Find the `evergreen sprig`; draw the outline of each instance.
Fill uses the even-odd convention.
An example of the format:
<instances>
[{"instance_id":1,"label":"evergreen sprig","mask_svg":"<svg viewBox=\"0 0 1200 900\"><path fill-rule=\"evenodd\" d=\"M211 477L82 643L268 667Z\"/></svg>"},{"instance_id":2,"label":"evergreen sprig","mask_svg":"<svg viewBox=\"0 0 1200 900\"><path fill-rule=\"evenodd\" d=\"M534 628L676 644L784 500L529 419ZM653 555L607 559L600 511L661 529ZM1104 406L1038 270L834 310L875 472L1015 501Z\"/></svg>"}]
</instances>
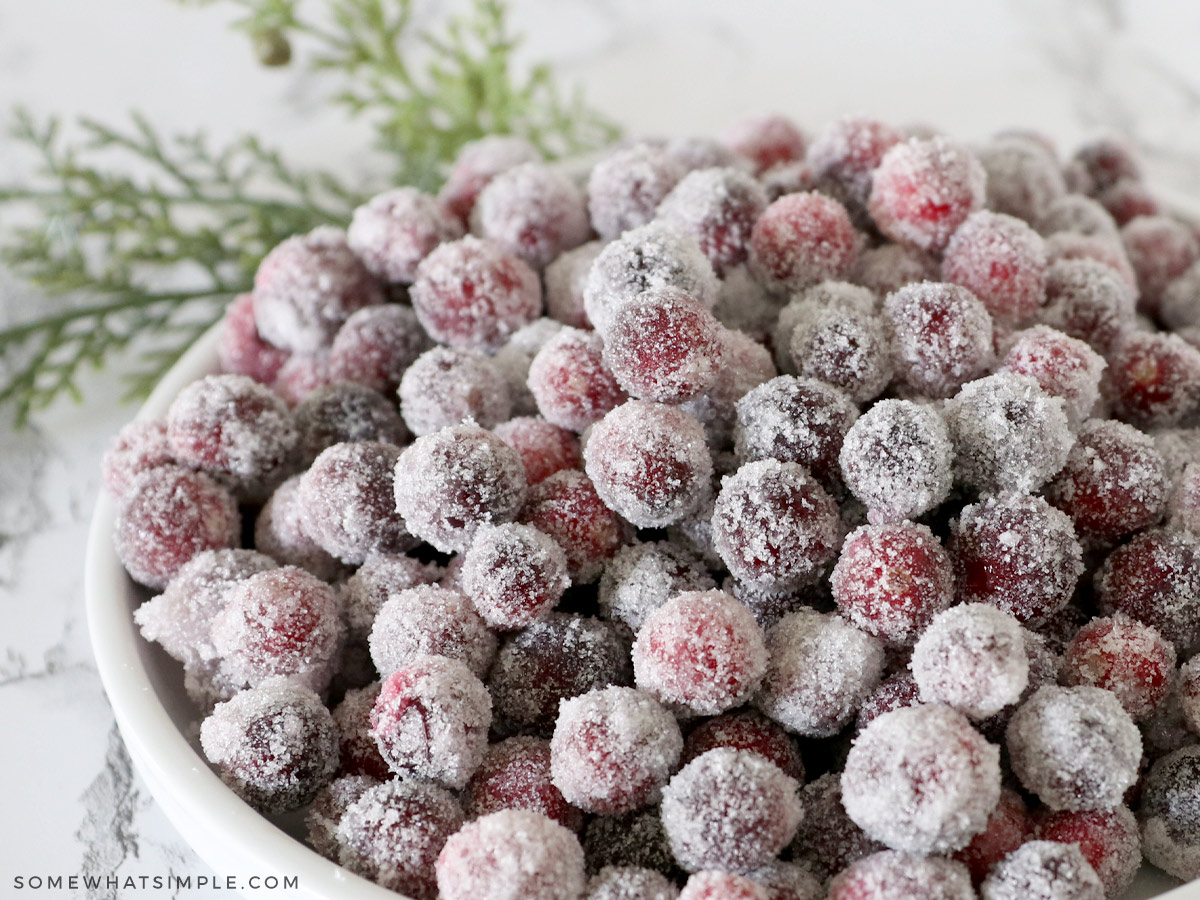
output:
<instances>
[{"instance_id":1,"label":"evergreen sprig","mask_svg":"<svg viewBox=\"0 0 1200 900\"><path fill-rule=\"evenodd\" d=\"M41 123L17 109L10 133L39 156L39 175L31 186L0 188L0 216L29 223L0 232L0 259L46 294L39 311L0 326L0 404L12 403L19 423L65 394L77 397L85 365L101 366L120 353L135 352L138 366L129 378L129 398L143 397L196 338L219 317L230 298L249 289L259 261L277 242L321 224L344 224L363 196L329 173L296 170L253 135L216 148L201 133L165 138L141 115L119 129L85 118L68 131L57 118ZM273 64L291 58L291 40L300 41L310 66L335 82L334 101L350 114L371 122L377 147L396 161L394 182L435 190L461 146L488 133L525 136L551 158L603 146L617 130L587 107L578 95L564 98L545 65L518 72L504 5L498 0L474 0L467 13L447 19L438 34L417 29L414 0L182 0L193 4L234 3L243 11L237 27L269 45Z\"/></svg>"}]
</instances>

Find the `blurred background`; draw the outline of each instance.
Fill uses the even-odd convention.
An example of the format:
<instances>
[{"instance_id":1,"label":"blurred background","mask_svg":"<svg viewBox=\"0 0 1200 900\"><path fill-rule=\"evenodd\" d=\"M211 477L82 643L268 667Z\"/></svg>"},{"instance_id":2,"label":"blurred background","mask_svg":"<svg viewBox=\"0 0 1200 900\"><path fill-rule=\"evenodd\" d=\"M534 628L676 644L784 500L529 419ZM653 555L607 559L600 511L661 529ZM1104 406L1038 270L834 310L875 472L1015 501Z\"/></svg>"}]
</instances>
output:
<instances>
[{"instance_id":1,"label":"blurred background","mask_svg":"<svg viewBox=\"0 0 1200 900\"><path fill-rule=\"evenodd\" d=\"M868 112L896 124L929 123L969 141L1011 125L1041 129L1065 152L1085 136L1114 130L1127 134L1144 152L1151 184L1162 194L1200 211L1200 4L1186 0L939 0L806 2L739 0L510 0L513 24L525 37L522 61L549 61L565 83L582 86L592 104L634 134L713 133L746 113L776 111L792 116L810 133L842 112ZM117 377L106 371L89 378L85 405L57 405L19 433L0 417L0 717L5 723L0 765L6 785L0 857L27 872L205 873L132 774L94 671L82 611L81 568L87 519L98 488L97 461L109 438L134 411L118 403ZM268 70L257 63L246 35L229 31L237 3L181 4L167 0L0 0L0 114L21 103L37 115L90 116L115 123L135 108L166 132L203 128L218 141L253 130L295 162L333 168L351 183L382 168L369 149L368 130L323 102L330 85L296 66ZM35 162L24 149L0 137L0 182L21 182ZM0 314L41 301L0 271ZM419 9L432 20L463 4L429 0ZM11 883L2 865L0 894Z\"/></svg>"}]
</instances>

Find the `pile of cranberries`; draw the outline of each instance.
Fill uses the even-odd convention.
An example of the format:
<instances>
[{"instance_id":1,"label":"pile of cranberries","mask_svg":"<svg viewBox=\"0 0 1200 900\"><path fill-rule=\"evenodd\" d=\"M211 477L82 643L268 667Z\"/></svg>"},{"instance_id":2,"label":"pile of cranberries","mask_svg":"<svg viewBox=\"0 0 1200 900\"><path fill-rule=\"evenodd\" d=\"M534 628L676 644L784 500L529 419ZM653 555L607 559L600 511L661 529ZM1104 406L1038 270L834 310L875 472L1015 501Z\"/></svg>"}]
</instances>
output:
<instances>
[{"instance_id":1,"label":"pile of cranberries","mask_svg":"<svg viewBox=\"0 0 1200 900\"><path fill-rule=\"evenodd\" d=\"M399 187L361 207L345 232L327 227L286 240L263 260L251 292L232 303L219 335L223 370L182 390L163 420L128 425L103 461L106 484L119 501L116 548L131 578L155 593L134 614L143 634L179 661L199 710L201 749L233 790L266 815L306 808L310 845L352 871L417 900L1095 900L1120 896L1144 859L1183 880L1200 874L1200 605L1200 229L1160 211L1127 144L1098 139L1064 161L1044 136L1010 130L977 147L861 117L842 118L811 138L780 116L742 121L721 140L640 141L619 147L577 180L514 137L490 137L465 149L438 197Z\"/></svg>"}]
</instances>

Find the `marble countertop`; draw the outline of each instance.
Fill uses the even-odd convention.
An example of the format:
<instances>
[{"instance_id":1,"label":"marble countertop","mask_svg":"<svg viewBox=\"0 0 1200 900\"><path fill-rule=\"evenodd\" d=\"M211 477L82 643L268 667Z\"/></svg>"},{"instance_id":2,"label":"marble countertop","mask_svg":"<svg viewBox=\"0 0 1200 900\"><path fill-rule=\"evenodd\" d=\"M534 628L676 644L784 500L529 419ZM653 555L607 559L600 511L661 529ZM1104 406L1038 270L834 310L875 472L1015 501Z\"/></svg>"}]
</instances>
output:
<instances>
[{"instance_id":1,"label":"marble countertop","mask_svg":"<svg viewBox=\"0 0 1200 900\"><path fill-rule=\"evenodd\" d=\"M863 0L826 3L753 0L511 0L516 26L527 35L526 57L554 61L565 79L583 84L594 104L635 133L711 133L745 112L780 110L812 130L840 112L870 112L897 123L929 122L970 140L1014 124L1039 128L1068 146L1090 133L1115 128L1133 135L1145 154L1153 182L1163 190L1200 197L1200 4L1169 0L912 0L902 5ZM99 485L97 462L110 437L134 412L118 403L115 373L90 377L85 404L54 407L18 433L0 410L0 715L5 724L0 763L6 788L0 824L0 895L12 896L13 877L54 874L199 875L209 871L181 841L133 772L95 672L82 608L82 562L87 522ZM324 85L295 71L259 69L241 39L226 29L235 12L222 3L191 11L167 0L129 0L104 4L77 0L0 0L0 107L20 101L38 114L88 115L113 121L135 107L166 128L185 130L203 126L218 138L252 129L268 137L298 163L332 164L352 173L363 166L364 131L315 105ZM0 271L0 322L39 300ZM23 178L31 161L0 138L0 181ZM167 896L153 891L85 893L76 896ZM174 897L212 897L214 892L182 889Z\"/></svg>"}]
</instances>

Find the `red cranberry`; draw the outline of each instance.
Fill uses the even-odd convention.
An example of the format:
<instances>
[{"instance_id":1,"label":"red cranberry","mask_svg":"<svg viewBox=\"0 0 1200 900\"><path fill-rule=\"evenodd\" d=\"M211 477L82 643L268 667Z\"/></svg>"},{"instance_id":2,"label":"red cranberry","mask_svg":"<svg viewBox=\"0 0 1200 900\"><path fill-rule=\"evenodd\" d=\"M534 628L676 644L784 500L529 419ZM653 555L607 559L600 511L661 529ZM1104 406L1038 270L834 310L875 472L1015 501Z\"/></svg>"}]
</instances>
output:
<instances>
[{"instance_id":1,"label":"red cranberry","mask_svg":"<svg viewBox=\"0 0 1200 900\"><path fill-rule=\"evenodd\" d=\"M392 393L399 385L403 374L416 359L432 345L411 307L394 304L385 304L360 310L352 315L338 331L330 348L329 365L331 378L358 382L382 393Z\"/></svg>"},{"instance_id":2,"label":"red cranberry","mask_svg":"<svg viewBox=\"0 0 1200 900\"><path fill-rule=\"evenodd\" d=\"M1138 427L1150 428L1192 424L1200 414L1200 351L1175 334L1134 332L1125 336L1110 355L1110 374L1115 414Z\"/></svg>"},{"instance_id":3,"label":"red cranberry","mask_svg":"<svg viewBox=\"0 0 1200 900\"><path fill-rule=\"evenodd\" d=\"M1094 619L1077 632L1065 654L1062 677L1065 684L1072 686L1084 684L1103 688L1115 694L1125 709L1136 722L1149 717L1167 695L1175 669L1176 649L1152 627L1121 615L1113 617Z\"/></svg>"},{"instance_id":4,"label":"red cranberry","mask_svg":"<svg viewBox=\"0 0 1200 900\"><path fill-rule=\"evenodd\" d=\"M979 298L997 321L1013 324L1027 323L1044 303L1047 256L1044 241L1029 225L1014 217L987 211L980 211L970 215L954 233L946 247L942 263L942 277L947 281L968 288Z\"/></svg>"},{"instance_id":5,"label":"red cranberry","mask_svg":"<svg viewBox=\"0 0 1200 900\"><path fill-rule=\"evenodd\" d=\"M727 129L723 136L724 143L737 153L752 162L758 175L780 164L804 159L808 143L803 134L793 122L780 114L748 116L736 122Z\"/></svg>"},{"instance_id":6,"label":"red cranberry","mask_svg":"<svg viewBox=\"0 0 1200 900\"><path fill-rule=\"evenodd\" d=\"M478 350L438 346L427 351L417 358L405 373L398 390L402 417L415 436L427 435L469 419L488 429L509 418L512 408L512 399L504 375L493 360Z\"/></svg>"},{"instance_id":7,"label":"red cranberry","mask_svg":"<svg viewBox=\"0 0 1200 900\"><path fill-rule=\"evenodd\" d=\"M227 308L222 320L217 352L221 370L228 373L245 375L263 384L271 384L288 357L289 353L264 341L259 334L254 316L253 294L246 293L237 296Z\"/></svg>"},{"instance_id":8,"label":"red cranberry","mask_svg":"<svg viewBox=\"0 0 1200 900\"><path fill-rule=\"evenodd\" d=\"M1125 614L1156 629L1162 636L1184 650L1192 646L1200 635L1200 561L1196 537L1184 532L1159 529L1141 533L1111 552L1096 576L1096 587L1103 609Z\"/></svg>"},{"instance_id":9,"label":"red cranberry","mask_svg":"<svg viewBox=\"0 0 1200 900\"><path fill-rule=\"evenodd\" d=\"M716 586L702 561L685 546L672 540L649 543L633 543L622 548L606 564L599 584L598 601L601 612L606 618L623 622L635 633L640 630L648 616L676 595L689 591L706 591Z\"/></svg>"},{"instance_id":10,"label":"red cranberry","mask_svg":"<svg viewBox=\"0 0 1200 900\"><path fill-rule=\"evenodd\" d=\"M1017 334L1002 362L1000 371L1011 372L1032 377L1048 395L1062 399L1070 422L1074 427L1087 418L1099 399L1101 374L1105 366L1104 359L1083 341L1046 326L1036 326Z\"/></svg>"},{"instance_id":11,"label":"red cranberry","mask_svg":"<svg viewBox=\"0 0 1200 900\"><path fill-rule=\"evenodd\" d=\"M581 467L582 460L578 437L570 431L538 417L531 416L511 419L496 426L494 434L515 450L521 458L525 470L527 483L531 486L559 471Z\"/></svg>"},{"instance_id":12,"label":"red cranberry","mask_svg":"<svg viewBox=\"0 0 1200 900\"><path fill-rule=\"evenodd\" d=\"M939 274L938 263L918 248L888 243L863 250L849 276L851 282L865 287L878 296L885 296L912 282L935 280Z\"/></svg>"},{"instance_id":13,"label":"red cranberry","mask_svg":"<svg viewBox=\"0 0 1200 900\"><path fill-rule=\"evenodd\" d=\"M1097 201L1083 194L1068 193L1051 202L1035 223L1040 233L1047 237L1058 232L1072 232L1082 235L1096 235L1116 240L1119 236L1119 228L1109 212Z\"/></svg>"},{"instance_id":14,"label":"red cranberry","mask_svg":"<svg viewBox=\"0 0 1200 900\"><path fill-rule=\"evenodd\" d=\"M857 714L855 726L857 731L861 731L875 719L887 712L920 704L920 691L911 673L907 671L899 671L885 678L869 696L865 698Z\"/></svg>"},{"instance_id":15,"label":"red cranberry","mask_svg":"<svg viewBox=\"0 0 1200 900\"><path fill-rule=\"evenodd\" d=\"M532 487L520 518L523 523L534 526L555 540L566 554L570 576L575 583L590 583L599 577L605 563L627 540L626 526L599 496L592 482L582 471L568 469L555 473Z\"/></svg>"},{"instance_id":16,"label":"red cranberry","mask_svg":"<svg viewBox=\"0 0 1200 900\"><path fill-rule=\"evenodd\" d=\"M379 681L362 688L349 690L341 702L333 710L333 718L340 736L340 758L341 770L352 775L367 776L384 782L392 778L392 772L380 754L378 747L370 731L370 715L381 689Z\"/></svg>"},{"instance_id":17,"label":"red cranberry","mask_svg":"<svg viewBox=\"0 0 1200 900\"><path fill-rule=\"evenodd\" d=\"M800 782L804 780L804 767L797 745L781 726L755 711L727 713L708 719L688 734L685 739L682 761L685 765L712 749L725 748L755 753L774 764L784 773Z\"/></svg>"},{"instance_id":18,"label":"red cranberry","mask_svg":"<svg viewBox=\"0 0 1200 900\"><path fill-rule=\"evenodd\" d=\"M598 334L565 327L544 345L534 358L530 366L528 384L542 416L551 424L581 433L626 399L626 395L603 357L603 342Z\"/></svg>"},{"instance_id":19,"label":"red cranberry","mask_svg":"<svg viewBox=\"0 0 1200 900\"><path fill-rule=\"evenodd\" d=\"M160 420L135 420L122 427L107 449L101 463L104 482L110 493L119 500L138 476L152 469L172 464L175 460L169 447L166 424Z\"/></svg>"},{"instance_id":20,"label":"red cranberry","mask_svg":"<svg viewBox=\"0 0 1200 900\"><path fill-rule=\"evenodd\" d=\"M1124 248L1120 240L1104 234L1086 235L1071 232L1061 232L1051 235L1046 242L1050 265L1065 260L1088 260L1101 263L1112 269L1120 278L1132 296L1136 298L1138 291L1137 278Z\"/></svg>"},{"instance_id":21,"label":"red cranberry","mask_svg":"<svg viewBox=\"0 0 1200 900\"><path fill-rule=\"evenodd\" d=\"M584 195L568 176L545 163L529 162L511 168L495 176L479 193L471 214L472 231L537 269L542 269L562 253L586 242L591 234Z\"/></svg>"},{"instance_id":22,"label":"red cranberry","mask_svg":"<svg viewBox=\"0 0 1200 900\"><path fill-rule=\"evenodd\" d=\"M1078 845L1084 857L1094 870L1102 883L1107 897L1118 897L1126 891L1142 864L1141 844L1137 820L1126 806L1119 806L1110 811L1086 811L1082 812L1044 811L1036 818L1036 829L1039 840Z\"/></svg>"},{"instance_id":23,"label":"red cranberry","mask_svg":"<svg viewBox=\"0 0 1200 900\"><path fill-rule=\"evenodd\" d=\"M691 875L680 894L678 900L772 900L766 888L746 877L732 873L717 871L703 871Z\"/></svg>"},{"instance_id":24,"label":"red cranberry","mask_svg":"<svg viewBox=\"0 0 1200 900\"><path fill-rule=\"evenodd\" d=\"M540 813L577 833L583 829L584 812L568 803L551 779L551 749L548 741L532 737L514 737L490 746L481 764L465 790L464 805L470 818L477 818L506 809L525 809Z\"/></svg>"},{"instance_id":25,"label":"red cranberry","mask_svg":"<svg viewBox=\"0 0 1200 900\"><path fill-rule=\"evenodd\" d=\"M479 678L485 677L496 655L497 641L469 599L455 590L440 586L421 584L390 594L377 613L370 632L369 642L371 657L379 673L386 677L420 656L431 655L462 661Z\"/></svg>"},{"instance_id":26,"label":"red cranberry","mask_svg":"<svg viewBox=\"0 0 1200 900\"><path fill-rule=\"evenodd\" d=\"M766 208L755 223L750 237L749 264L757 279L772 292L781 293L798 291L824 280L841 278L848 274L857 257L859 238L845 208L834 200L817 192L784 195Z\"/></svg>"},{"instance_id":27,"label":"red cranberry","mask_svg":"<svg viewBox=\"0 0 1200 900\"><path fill-rule=\"evenodd\" d=\"M547 266L543 274L546 314L568 326L583 329L590 328L584 303L584 287L591 265L604 247L604 243L598 240L589 242L565 252Z\"/></svg>"},{"instance_id":28,"label":"red cranberry","mask_svg":"<svg viewBox=\"0 0 1200 900\"><path fill-rule=\"evenodd\" d=\"M820 304L806 304L802 315L792 331L789 347L792 361L798 374L818 379L845 391L855 403L870 401L884 390L893 377L892 349L881 317Z\"/></svg>"},{"instance_id":29,"label":"red cranberry","mask_svg":"<svg viewBox=\"0 0 1200 900\"><path fill-rule=\"evenodd\" d=\"M1158 216L1164 212L1162 206L1146 185L1139 181L1127 179L1121 179L1099 194L1099 200L1118 226L1123 226L1139 216Z\"/></svg>"},{"instance_id":30,"label":"red cranberry","mask_svg":"<svg viewBox=\"0 0 1200 900\"><path fill-rule=\"evenodd\" d=\"M807 159L817 184L845 204L857 222L866 223L866 205L869 198L873 173L888 150L903 140L902 135L890 126L878 120L863 116L845 116L830 123L810 146Z\"/></svg>"},{"instance_id":31,"label":"red cranberry","mask_svg":"<svg viewBox=\"0 0 1200 900\"><path fill-rule=\"evenodd\" d=\"M358 799L370 788L379 784L379 780L373 777L358 775L346 775L335 779L320 790L305 814L306 840L309 845L325 858L337 863L339 854L339 845L337 839L337 827L347 808Z\"/></svg>"},{"instance_id":32,"label":"red cranberry","mask_svg":"<svg viewBox=\"0 0 1200 900\"><path fill-rule=\"evenodd\" d=\"M1041 314L1041 321L1075 338L1085 341L1102 354L1109 352L1123 334L1132 328L1134 319L1134 298L1129 288L1109 266L1091 259L1067 259L1055 263L1048 268L1046 285L1047 303Z\"/></svg>"},{"instance_id":33,"label":"red cranberry","mask_svg":"<svg viewBox=\"0 0 1200 900\"><path fill-rule=\"evenodd\" d=\"M654 216L659 205L686 173L685 165L661 147L645 142L617 150L595 164L587 183L588 205L592 225L603 240L613 240L626 231L647 224Z\"/></svg>"},{"instance_id":34,"label":"red cranberry","mask_svg":"<svg viewBox=\"0 0 1200 900\"><path fill-rule=\"evenodd\" d=\"M320 351L313 356L291 355L279 370L271 387L290 407L294 407L320 388L333 383L337 380L332 374L330 366L330 357L328 351Z\"/></svg>"},{"instance_id":35,"label":"red cranberry","mask_svg":"<svg viewBox=\"0 0 1200 900\"><path fill-rule=\"evenodd\" d=\"M981 895L989 900L1058 900L1063 897L1078 900L1103 900L1104 892L1102 883L1077 846L1045 841L1029 841L1011 853L992 870L981 886Z\"/></svg>"},{"instance_id":36,"label":"red cranberry","mask_svg":"<svg viewBox=\"0 0 1200 900\"><path fill-rule=\"evenodd\" d=\"M924 282L903 287L885 299L883 311L892 328L897 376L916 392L934 397L951 396L964 384L988 371L992 362L993 331L991 317L985 305L966 288L949 284Z\"/></svg>"},{"instance_id":37,"label":"red cranberry","mask_svg":"<svg viewBox=\"0 0 1200 900\"><path fill-rule=\"evenodd\" d=\"M1081 165L1088 178L1090 192L1095 193L1104 190L1123 178L1138 180L1142 177L1140 162L1132 145L1122 138L1114 136L1104 136L1090 141L1081 146L1073 156L1073 161Z\"/></svg>"},{"instance_id":38,"label":"red cranberry","mask_svg":"<svg viewBox=\"0 0 1200 900\"><path fill-rule=\"evenodd\" d=\"M1133 219L1121 229L1121 237L1130 262L1136 274L1139 293L1139 310L1153 316L1157 312L1164 290L1200 258L1200 241L1187 225L1165 216L1145 216Z\"/></svg>"},{"instance_id":39,"label":"red cranberry","mask_svg":"<svg viewBox=\"0 0 1200 900\"><path fill-rule=\"evenodd\" d=\"M488 625L499 630L513 630L525 627L542 618L555 606L570 583L566 556L555 541L535 528L508 522L502 525L480 527L464 555L460 579L462 587Z\"/></svg>"},{"instance_id":40,"label":"red cranberry","mask_svg":"<svg viewBox=\"0 0 1200 900\"><path fill-rule=\"evenodd\" d=\"M462 223L439 205L435 198L412 187L401 187L379 194L355 210L347 235L347 243L373 275L385 282L409 284L414 280L418 264L439 244L463 237Z\"/></svg>"},{"instance_id":41,"label":"red cranberry","mask_svg":"<svg viewBox=\"0 0 1200 900\"><path fill-rule=\"evenodd\" d=\"M848 816L842 802L841 773L836 772L823 775L801 788L800 797L805 813L789 852L793 860L808 867L823 881L827 881L855 861L883 849L882 845L868 837Z\"/></svg>"},{"instance_id":42,"label":"red cranberry","mask_svg":"<svg viewBox=\"0 0 1200 900\"><path fill-rule=\"evenodd\" d=\"M994 866L1019 847L1032 835L1033 827L1025 802L1017 792L1003 788L998 804L992 813L984 830L975 836L967 846L954 854L954 859L966 865L975 884L981 883Z\"/></svg>"},{"instance_id":43,"label":"red cranberry","mask_svg":"<svg viewBox=\"0 0 1200 900\"><path fill-rule=\"evenodd\" d=\"M729 269L747 261L752 230L756 221L767 207L768 199L763 187L750 175L736 168L705 168L691 173L682 179L658 207L657 216L667 223L694 235L718 275L724 275Z\"/></svg>"},{"instance_id":44,"label":"red cranberry","mask_svg":"<svg viewBox=\"0 0 1200 900\"><path fill-rule=\"evenodd\" d=\"M412 437L390 400L375 390L353 381L338 381L317 389L300 403L294 411L296 425L299 432L299 457L308 466L322 452L335 444L369 441L379 441L401 446Z\"/></svg>"}]
</instances>

